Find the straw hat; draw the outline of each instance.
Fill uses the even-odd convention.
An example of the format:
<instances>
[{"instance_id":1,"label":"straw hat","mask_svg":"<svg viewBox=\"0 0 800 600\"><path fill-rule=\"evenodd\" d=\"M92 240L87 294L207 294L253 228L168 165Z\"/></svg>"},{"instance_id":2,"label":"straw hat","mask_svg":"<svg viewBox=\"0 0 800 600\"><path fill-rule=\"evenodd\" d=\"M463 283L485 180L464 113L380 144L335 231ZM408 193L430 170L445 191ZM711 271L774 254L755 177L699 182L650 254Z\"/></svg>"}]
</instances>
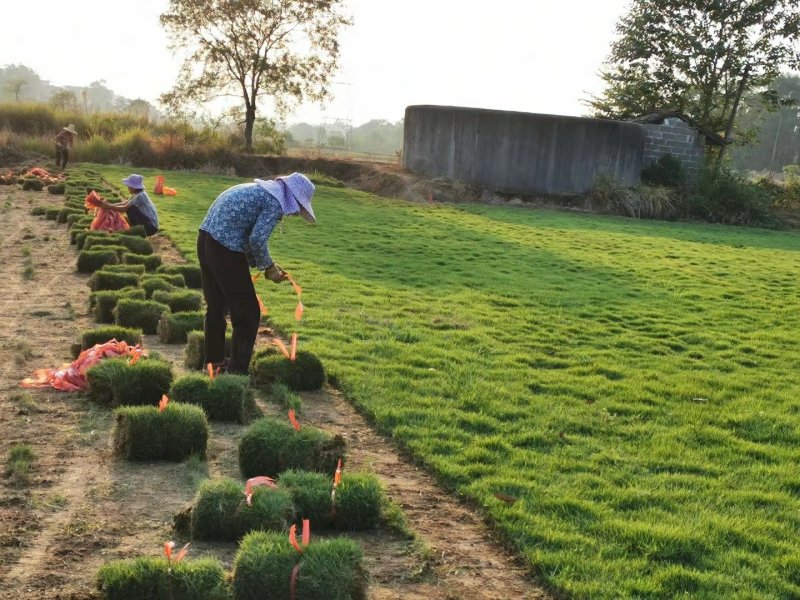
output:
<instances>
[{"instance_id":1,"label":"straw hat","mask_svg":"<svg viewBox=\"0 0 800 600\"><path fill-rule=\"evenodd\" d=\"M61 128L64 130L72 134L77 136L79 134L78 133L75 128L74 124L70 123L68 126Z\"/></svg>"}]
</instances>

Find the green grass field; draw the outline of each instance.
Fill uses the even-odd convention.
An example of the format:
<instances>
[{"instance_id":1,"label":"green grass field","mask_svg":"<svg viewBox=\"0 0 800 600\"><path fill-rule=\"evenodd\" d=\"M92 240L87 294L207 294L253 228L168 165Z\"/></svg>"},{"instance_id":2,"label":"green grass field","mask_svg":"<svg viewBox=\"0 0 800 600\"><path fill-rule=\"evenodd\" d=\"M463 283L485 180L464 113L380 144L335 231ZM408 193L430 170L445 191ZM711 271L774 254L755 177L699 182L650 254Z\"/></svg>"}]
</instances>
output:
<instances>
[{"instance_id":1,"label":"green grass field","mask_svg":"<svg viewBox=\"0 0 800 600\"><path fill-rule=\"evenodd\" d=\"M303 285L306 317L300 328L300 347L317 353L348 395L447 484L481 507L551 589L576 598L800 598L800 385L798 331L800 323L800 237L792 233L656 222L497 207L420 205L380 199L353 190L319 187L314 203L319 223L315 228L291 218L270 238L273 257ZM177 198L156 198L164 229L187 256L193 256L197 227L216 194L237 180L169 172L166 184L180 190ZM273 320L291 332L295 298L289 285L259 284ZM104 175L117 180L129 171L103 166Z\"/></svg>"}]
</instances>

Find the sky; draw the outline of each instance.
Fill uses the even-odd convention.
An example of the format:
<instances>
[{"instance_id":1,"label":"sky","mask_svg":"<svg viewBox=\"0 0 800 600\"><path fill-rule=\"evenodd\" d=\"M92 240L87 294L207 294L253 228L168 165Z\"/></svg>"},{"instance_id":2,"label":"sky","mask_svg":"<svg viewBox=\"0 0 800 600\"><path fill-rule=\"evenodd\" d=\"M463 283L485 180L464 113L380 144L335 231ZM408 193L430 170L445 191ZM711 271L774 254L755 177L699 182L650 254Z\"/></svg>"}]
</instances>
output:
<instances>
[{"instance_id":1,"label":"sky","mask_svg":"<svg viewBox=\"0 0 800 600\"><path fill-rule=\"evenodd\" d=\"M326 106L311 104L298 106L285 121L318 123L342 118L357 126L373 119L400 120L409 104L434 104L580 116L588 112L582 100L602 90L598 74L614 36L614 25L629 5L629 0L424 0L344 0L354 24L341 32L340 70L333 78L333 97ZM84 86L101 79L115 93L132 99L140 97L156 104L159 95L172 87L181 61L168 50L168 39L157 18L168 7L168 0L138 0L132 3L115 0L40 0L34 5L18 1L4 2L0 23L36 23L36 27L5 26L0 37L0 65L24 64L55 85Z\"/></svg>"}]
</instances>

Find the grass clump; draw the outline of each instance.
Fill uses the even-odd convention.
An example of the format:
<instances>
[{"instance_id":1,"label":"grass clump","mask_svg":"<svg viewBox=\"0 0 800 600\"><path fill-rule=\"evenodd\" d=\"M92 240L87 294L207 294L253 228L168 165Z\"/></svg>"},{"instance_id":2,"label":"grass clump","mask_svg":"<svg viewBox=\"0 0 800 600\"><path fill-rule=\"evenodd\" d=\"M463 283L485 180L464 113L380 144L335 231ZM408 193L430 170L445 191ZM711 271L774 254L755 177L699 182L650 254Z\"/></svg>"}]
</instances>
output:
<instances>
[{"instance_id":1,"label":"grass clump","mask_svg":"<svg viewBox=\"0 0 800 600\"><path fill-rule=\"evenodd\" d=\"M296 600L365 600L367 590L367 575L362 563L363 552L357 543L349 539L312 540L302 555L293 548L285 534L265 532L253 532L243 537L234 562L233 587L236 600L260 600L264 597L264 590L270 590L270 598L289 598L292 572L297 564L301 565L297 573L295 596Z\"/></svg>"},{"instance_id":2,"label":"grass clump","mask_svg":"<svg viewBox=\"0 0 800 600\"><path fill-rule=\"evenodd\" d=\"M204 558L193 560L185 560L169 565L166 558L141 557L134 559L109 562L100 568L97 575L97 584L104 600L154 600L158 599L179 600L230 600L230 590L225 569L218 560L211 558Z\"/></svg>"},{"instance_id":3,"label":"grass clump","mask_svg":"<svg viewBox=\"0 0 800 600\"><path fill-rule=\"evenodd\" d=\"M44 216L46 213L46 207L44 206L36 206L31 209L30 214L33 216Z\"/></svg>"},{"instance_id":4,"label":"grass clump","mask_svg":"<svg viewBox=\"0 0 800 600\"><path fill-rule=\"evenodd\" d=\"M293 391L286 385L282 383L273 384L269 398L278 404L288 409L293 409L298 413L302 407L302 401L299 395Z\"/></svg>"},{"instance_id":5,"label":"grass clump","mask_svg":"<svg viewBox=\"0 0 800 600\"><path fill-rule=\"evenodd\" d=\"M142 359L131 365L126 357L125 358L105 359L87 371L88 391L89 398L98 403L113 406L127 406L150 405L155 406L160 402L162 395L167 394L172 384L173 376L171 364L154 358Z\"/></svg>"},{"instance_id":6,"label":"grass clump","mask_svg":"<svg viewBox=\"0 0 800 600\"><path fill-rule=\"evenodd\" d=\"M11 446L6 462L6 475L9 479L11 483L19 485L28 483L33 463L35 459L35 454L30 444L18 443Z\"/></svg>"},{"instance_id":7,"label":"grass clump","mask_svg":"<svg viewBox=\"0 0 800 600\"><path fill-rule=\"evenodd\" d=\"M201 370L205 368L204 359L205 354L204 339L204 333L201 329L197 331L191 331L187 333L187 340L184 352L184 365L187 369L194 370ZM227 331L225 341L225 347L224 351L225 357L229 357L231 348L231 333Z\"/></svg>"},{"instance_id":8,"label":"grass clump","mask_svg":"<svg viewBox=\"0 0 800 600\"><path fill-rule=\"evenodd\" d=\"M158 330L158 325L162 314L170 312L167 305L152 301L123 298L118 301L114 311L115 319L115 323L120 326L141 328L145 334L155 334Z\"/></svg>"},{"instance_id":9,"label":"grass clump","mask_svg":"<svg viewBox=\"0 0 800 600\"><path fill-rule=\"evenodd\" d=\"M172 291L176 290L176 286L174 284L167 280L165 276L155 275L146 275L142 277L140 284L145 291L148 298L151 298L154 292L159 290L162 291Z\"/></svg>"},{"instance_id":10,"label":"grass clump","mask_svg":"<svg viewBox=\"0 0 800 600\"><path fill-rule=\"evenodd\" d=\"M137 288L124 288L121 290L105 290L97 292L93 292L90 296L90 303L93 307L94 320L98 323L107 323L109 324L114 322L114 310L119 300L123 298L138 300L145 300L145 291Z\"/></svg>"},{"instance_id":11,"label":"grass clump","mask_svg":"<svg viewBox=\"0 0 800 600\"><path fill-rule=\"evenodd\" d=\"M49 194L56 195L63 195L65 191L65 185L62 181L62 183L51 184L47 186L47 190Z\"/></svg>"},{"instance_id":12,"label":"grass clump","mask_svg":"<svg viewBox=\"0 0 800 600\"><path fill-rule=\"evenodd\" d=\"M68 222L68 218L71 216L78 218L85 214L85 210L81 209L65 207L60 210L56 220L59 223L64 224Z\"/></svg>"},{"instance_id":13,"label":"grass clump","mask_svg":"<svg viewBox=\"0 0 800 600\"><path fill-rule=\"evenodd\" d=\"M120 235L135 236L143 238L147 238L146 230L144 225L135 225L126 230L118 232Z\"/></svg>"},{"instance_id":14,"label":"grass clump","mask_svg":"<svg viewBox=\"0 0 800 600\"><path fill-rule=\"evenodd\" d=\"M289 469L280 474L279 481L279 486L290 493L295 509L296 522L300 523L304 519L309 519L315 528L329 527L332 523L333 514L331 496L333 479L327 474L303 470Z\"/></svg>"},{"instance_id":15,"label":"grass clump","mask_svg":"<svg viewBox=\"0 0 800 600\"><path fill-rule=\"evenodd\" d=\"M254 360L251 365L251 374L256 384L262 386L277 383L283 383L294 391L311 391L320 389L325 381L325 373L321 362L313 353L301 350L296 353L296 359L292 361L279 353L273 352L261 355Z\"/></svg>"},{"instance_id":16,"label":"grass clump","mask_svg":"<svg viewBox=\"0 0 800 600\"><path fill-rule=\"evenodd\" d=\"M186 342L188 332L202 328L204 324L204 312L198 311L191 312L163 313L158 324L158 331L159 339L162 343L173 344Z\"/></svg>"},{"instance_id":17,"label":"grass clump","mask_svg":"<svg viewBox=\"0 0 800 600\"><path fill-rule=\"evenodd\" d=\"M139 275L134 273L120 272L103 269L95 271L89 282L92 291L111 290L118 290L128 287L134 287L138 286L139 280Z\"/></svg>"},{"instance_id":18,"label":"grass clump","mask_svg":"<svg viewBox=\"0 0 800 600\"><path fill-rule=\"evenodd\" d=\"M50 220L56 221L60 212L62 209L62 207L56 206L46 206L45 209L45 219Z\"/></svg>"},{"instance_id":19,"label":"grass clump","mask_svg":"<svg viewBox=\"0 0 800 600\"><path fill-rule=\"evenodd\" d=\"M27 191L42 191L44 187L44 184L41 180L33 178L25 178L22 184L22 190Z\"/></svg>"},{"instance_id":20,"label":"grass clump","mask_svg":"<svg viewBox=\"0 0 800 600\"><path fill-rule=\"evenodd\" d=\"M380 524L382 507L386 501L385 491L375 475L367 473L344 473L335 494L335 515L334 524L337 529L350 531L372 529Z\"/></svg>"},{"instance_id":21,"label":"grass clump","mask_svg":"<svg viewBox=\"0 0 800 600\"><path fill-rule=\"evenodd\" d=\"M104 267L103 270L109 272L126 273L135 274L139 276L143 275L145 273L145 269L144 265L137 265L131 264L124 263L120 264L110 265Z\"/></svg>"},{"instance_id":22,"label":"grass clump","mask_svg":"<svg viewBox=\"0 0 800 600\"><path fill-rule=\"evenodd\" d=\"M191 264L170 264L168 265L163 265L157 269L157 273L172 274L178 274L182 276L185 281L186 287L194 289L202 289L201 274L201 270L199 265Z\"/></svg>"},{"instance_id":23,"label":"grass clump","mask_svg":"<svg viewBox=\"0 0 800 600\"><path fill-rule=\"evenodd\" d=\"M204 412L198 407L171 403L162 411L152 406L123 406L115 410L116 422L114 433L114 452L127 460L162 460L179 462L193 455L205 457L209 430L208 423Z\"/></svg>"},{"instance_id":24,"label":"grass clump","mask_svg":"<svg viewBox=\"0 0 800 600\"><path fill-rule=\"evenodd\" d=\"M144 255L128 253L125 258L125 262L129 264L139 264L144 265L147 272L153 272L160 266L162 261L160 256L156 254L148 255Z\"/></svg>"},{"instance_id":25,"label":"grass clump","mask_svg":"<svg viewBox=\"0 0 800 600\"><path fill-rule=\"evenodd\" d=\"M178 379L173 383L169 396L173 401L201 406L211 420L228 421L243 423L249 420L256 410L253 393L246 376L228 374L220 375L213 379L199 374L191 374Z\"/></svg>"},{"instance_id":26,"label":"grass clump","mask_svg":"<svg viewBox=\"0 0 800 600\"><path fill-rule=\"evenodd\" d=\"M243 486L231 478L205 481L201 486L196 497L191 511L190 526L192 539L230 541L236 540L251 530L264 530L283 531L293 519L294 514L291 495L283 489L258 486L253 490L250 506L247 504Z\"/></svg>"},{"instance_id":27,"label":"grass clump","mask_svg":"<svg viewBox=\"0 0 800 600\"><path fill-rule=\"evenodd\" d=\"M333 436L313 427L303 426L298 432L286 421L280 421L269 418L263 418L254 422L245 433L239 444L239 465L243 476L247 478L259 475L276 476L288 469L299 469L322 472L333 475L338 459L345 456L345 442L341 436Z\"/></svg>"},{"instance_id":28,"label":"grass clump","mask_svg":"<svg viewBox=\"0 0 800 600\"><path fill-rule=\"evenodd\" d=\"M190 290L154 290L151 297L155 301L168 305L173 313L198 311L201 310L203 298L202 293Z\"/></svg>"},{"instance_id":29,"label":"grass clump","mask_svg":"<svg viewBox=\"0 0 800 600\"><path fill-rule=\"evenodd\" d=\"M119 263L121 259L119 249L122 247L111 246L101 250L84 250L80 252L77 261L77 271L80 273L93 273L106 265Z\"/></svg>"},{"instance_id":30,"label":"grass clump","mask_svg":"<svg viewBox=\"0 0 800 600\"><path fill-rule=\"evenodd\" d=\"M118 242L127 248L130 253L147 256L152 255L154 250L152 244L148 239L132 235L117 235Z\"/></svg>"},{"instance_id":31,"label":"grass clump","mask_svg":"<svg viewBox=\"0 0 800 600\"><path fill-rule=\"evenodd\" d=\"M96 344L101 344L114 339L118 341L124 341L129 345L133 346L142 343L142 329L109 325L109 326L98 327L83 332L81 336L81 351L90 348Z\"/></svg>"}]
</instances>

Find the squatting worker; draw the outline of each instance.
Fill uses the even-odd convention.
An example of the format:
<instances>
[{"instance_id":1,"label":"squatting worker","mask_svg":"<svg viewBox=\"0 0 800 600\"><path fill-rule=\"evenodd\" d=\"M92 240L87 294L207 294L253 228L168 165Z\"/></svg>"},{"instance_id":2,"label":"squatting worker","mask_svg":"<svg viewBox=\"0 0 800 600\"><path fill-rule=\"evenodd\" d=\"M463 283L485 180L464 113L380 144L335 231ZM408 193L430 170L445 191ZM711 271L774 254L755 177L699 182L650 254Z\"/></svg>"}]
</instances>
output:
<instances>
[{"instance_id":1,"label":"squatting worker","mask_svg":"<svg viewBox=\"0 0 800 600\"><path fill-rule=\"evenodd\" d=\"M55 137L56 163L57 168L61 169L65 169L69 158L69 149L73 146L78 134L73 123L67 126L62 128Z\"/></svg>"},{"instance_id":2,"label":"squatting worker","mask_svg":"<svg viewBox=\"0 0 800 600\"><path fill-rule=\"evenodd\" d=\"M283 216L300 215L312 224L316 222L311 203L315 188L312 182L300 172L270 180L255 179L253 183L236 185L222 192L211 206L200 228L197 243L197 253L201 269L202 285L206 306L204 330L205 352L204 363L226 368L225 357L226 312L230 313L233 328L230 361L227 365L227 373L247 374L260 322L260 309L250 272L251 266L263 270L266 277L277 284L287 279L287 275L269 256L268 239Z\"/></svg>"},{"instance_id":3,"label":"squatting worker","mask_svg":"<svg viewBox=\"0 0 800 600\"><path fill-rule=\"evenodd\" d=\"M147 236L152 236L158 231L159 225L157 210L152 201L144 190L143 177L137 174L132 174L121 181L126 185L131 196L127 201L115 205L102 200L101 206L107 209L125 213L130 226L143 225Z\"/></svg>"}]
</instances>

